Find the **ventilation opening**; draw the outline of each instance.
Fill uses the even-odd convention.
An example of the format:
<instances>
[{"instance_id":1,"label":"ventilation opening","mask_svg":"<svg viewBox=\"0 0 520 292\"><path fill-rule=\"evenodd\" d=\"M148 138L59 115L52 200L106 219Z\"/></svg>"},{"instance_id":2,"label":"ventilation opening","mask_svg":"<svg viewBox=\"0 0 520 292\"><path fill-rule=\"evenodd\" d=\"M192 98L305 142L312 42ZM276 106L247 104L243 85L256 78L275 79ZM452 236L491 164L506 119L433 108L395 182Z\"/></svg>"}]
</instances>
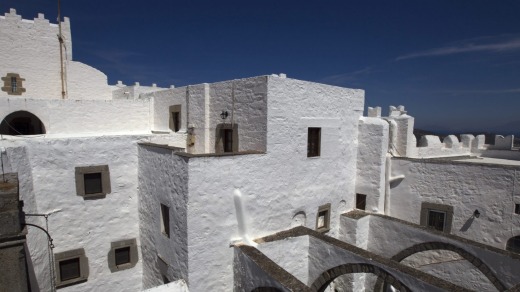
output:
<instances>
[{"instance_id":1,"label":"ventilation opening","mask_svg":"<svg viewBox=\"0 0 520 292\"><path fill-rule=\"evenodd\" d=\"M0 125L0 134L7 135L17 136L22 135L34 135L45 134L45 128L43 124L40 119L33 114L29 112L25 111L18 111L10 114L3 119Z\"/></svg>"}]
</instances>

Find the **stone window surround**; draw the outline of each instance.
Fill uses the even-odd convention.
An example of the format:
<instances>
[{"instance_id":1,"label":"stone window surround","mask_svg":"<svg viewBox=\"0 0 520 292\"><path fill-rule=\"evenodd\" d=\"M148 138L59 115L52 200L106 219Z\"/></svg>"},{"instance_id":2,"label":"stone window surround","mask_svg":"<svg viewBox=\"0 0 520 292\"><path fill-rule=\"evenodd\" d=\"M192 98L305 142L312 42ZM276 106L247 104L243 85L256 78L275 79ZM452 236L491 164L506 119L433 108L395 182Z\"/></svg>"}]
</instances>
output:
<instances>
[{"instance_id":1,"label":"stone window surround","mask_svg":"<svg viewBox=\"0 0 520 292\"><path fill-rule=\"evenodd\" d=\"M318 211L316 214L316 231L323 233L329 232L330 228L330 227L331 204L329 203L323 205L319 206ZM324 226L322 227L318 227L319 221L320 213L325 211L326 212L324 220Z\"/></svg>"},{"instance_id":2,"label":"stone window surround","mask_svg":"<svg viewBox=\"0 0 520 292\"><path fill-rule=\"evenodd\" d=\"M90 198L103 197L107 194L111 193L111 188L109 168L108 165L97 165L95 166L91 166L75 167L75 175L76 187L77 195L86 198L84 199ZM102 192L93 194L85 194L85 190L84 175L90 173L101 173L102 187Z\"/></svg>"},{"instance_id":3,"label":"stone window surround","mask_svg":"<svg viewBox=\"0 0 520 292\"><path fill-rule=\"evenodd\" d=\"M444 225L444 230L441 232L447 233L451 233L452 224L453 218L453 206L441 204L425 202L422 202L421 206L420 219L420 225L423 226L428 227L428 222L429 210L433 211L444 212L446 215Z\"/></svg>"},{"instance_id":4,"label":"stone window surround","mask_svg":"<svg viewBox=\"0 0 520 292\"><path fill-rule=\"evenodd\" d=\"M23 81L25 81L25 79L20 77L21 76L17 73L7 73L6 76L1 78L4 83L4 86L0 89L5 92L9 95L22 95L22 93L26 92L26 90L23 86ZM12 86L12 78L16 78L16 90L13 91Z\"/></svg>"},{"instance_id":5,"label":"stone window surround","mask_svg":"<svg viewBox=\"0 0 520 292\"><path fill-rule=\"evenodd\" d=\"M85 254L83 247L78 249L71 250L54 254L55 263L56 279L56 287L63 287L84 282L88 280L89 272L88 259ZM60 270L60 262L67 260L74 259L79 257L80 269L80 277L63 281L61 281Z\"/></svg>"},{"instance_id":6,"label":"stone window surround","mask_svg":"<svg viewBox=\"0 0 520 292\"><path fill-rule=\"evenodd\" d=\"M134 237L133 239L121 240L122 241L111 242L111 248L108 254L108 264L109 268L112 273L119 271L128 269L132 268L137 264L138 260L138 255L136 239ZM130 261L131 262L119 265L116 265L115 253L116 249L130 247Z\"/></svg>"}]
</instances>

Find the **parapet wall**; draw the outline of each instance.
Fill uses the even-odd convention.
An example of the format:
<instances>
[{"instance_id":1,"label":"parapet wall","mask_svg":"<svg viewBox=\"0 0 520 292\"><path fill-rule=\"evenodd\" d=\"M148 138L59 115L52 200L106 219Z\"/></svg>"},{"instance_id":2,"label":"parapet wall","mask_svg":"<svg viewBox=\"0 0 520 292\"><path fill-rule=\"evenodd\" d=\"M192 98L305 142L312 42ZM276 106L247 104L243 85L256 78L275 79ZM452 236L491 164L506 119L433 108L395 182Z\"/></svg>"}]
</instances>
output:
<instances>
[{"instance_id":1,"label":"parapet wall","mask_svg":"<svg viewBox=\"0 0 520 292\"><path fill-rule=\"evenodd\" d=\"M381 117L381 107L368 107L368 117L377 117L388 121L390 125L389 148L392 155L397 156L415 158L427 158L457 156L476 155L486 155L490 157L498 156L503 157L504 155L508 157L512 156L516 157L520 155L507 155L500 152L512 152L510 151L494 151L497 150L513 150L514 136L496 136L494 145L485 144L485 135L461 134L460 139L455 135L448 135L442 139L438 136L432 135L423 135L417 143L417 139L413 133L414 123L414 118L408 115L403 106L396 107L390 105L388 117Z\"/></svg>"}]
</instances>

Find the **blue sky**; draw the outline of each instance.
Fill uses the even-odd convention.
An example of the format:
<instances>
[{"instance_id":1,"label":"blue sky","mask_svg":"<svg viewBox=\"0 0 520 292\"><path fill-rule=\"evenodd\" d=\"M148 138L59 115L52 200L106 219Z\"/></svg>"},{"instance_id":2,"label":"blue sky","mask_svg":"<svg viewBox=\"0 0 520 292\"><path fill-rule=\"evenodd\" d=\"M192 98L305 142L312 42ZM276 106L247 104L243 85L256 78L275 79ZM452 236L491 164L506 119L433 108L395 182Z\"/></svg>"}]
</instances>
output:
<instances>
[{"instance_id":1,"label":"blue sky","mask_svg":"<svg viewBox=\"0 0 520 292\"><path fill-rule=\"evenodd\" d=\"M520 132L520 0L474 0L312 1L273 0L253 1L161 1L157 0L139 1L62 0L62 15L71 18L74 59L95 67L107 74L110 84L122 79L127 85L137 82L167 87L171 84L179 86L275 73L286 73L289 77L341 86L366 89L366 106L383 106L383 114L389 105L405 105L409 113L416 117L416 127L454 132L472 130L512 132ZM1 14L14 7L25 18L32 19L41 11L49 19L56 20L58 0L2 0L0 6Z\"/></svg>"}]
</instances>

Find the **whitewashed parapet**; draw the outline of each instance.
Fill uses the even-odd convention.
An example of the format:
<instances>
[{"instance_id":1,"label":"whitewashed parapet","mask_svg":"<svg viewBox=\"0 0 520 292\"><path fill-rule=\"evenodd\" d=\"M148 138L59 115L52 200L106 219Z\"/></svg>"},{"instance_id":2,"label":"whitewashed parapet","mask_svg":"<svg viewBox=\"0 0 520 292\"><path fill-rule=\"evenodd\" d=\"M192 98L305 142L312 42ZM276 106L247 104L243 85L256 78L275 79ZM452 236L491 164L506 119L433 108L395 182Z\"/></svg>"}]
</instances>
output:
<instances>
[{"instance_id":1,"label":"whitewashed parapet","mask_svg":"<svg viewBox=\"0 0 520 292\"><path fill-rule=\"evenodd\" d=\"M367 114L368 117L381 117L381 107L377 107L373 108L374 107L368 107Z\"/></svg>"},{"instance_id":2,"label":"whitewashed parapet","mask_svg":"<svg viewBox=\"0 0 520 292\"><path fill-rule=\"evenodd\" d=\"M495 138L495 143L493 147L491 147L492 149L499 150L511 150L513 147L514 139L514 135L510 135L505 137L501 135L496 135Z\"/></svg>"},{"instance_id":3,"label":"whitewashed parapet","mask_svg":"<svg viewBox=\"0 0 520 292\"><path fill-rule=\"evenodd\" d=\"M461 143L460 143L458 138L454 135L448 135L450 136L446 136L443 141L445 149L446 148L451 148L456 149L461 147Z\"/></svg>"},{"instance_id":4,"label":"whitewashed parapet","mask_svg":"<svg viewBox=\"0 0 520 292\"><path fill-rule=\"evenodd\" d=\"M442 148L443 144L441 142L439 137L434 135L425 135L423 136L422 136L419 142L419 147L428 147L435 148L433 147Z\"/></svg>"}]
</instances>

